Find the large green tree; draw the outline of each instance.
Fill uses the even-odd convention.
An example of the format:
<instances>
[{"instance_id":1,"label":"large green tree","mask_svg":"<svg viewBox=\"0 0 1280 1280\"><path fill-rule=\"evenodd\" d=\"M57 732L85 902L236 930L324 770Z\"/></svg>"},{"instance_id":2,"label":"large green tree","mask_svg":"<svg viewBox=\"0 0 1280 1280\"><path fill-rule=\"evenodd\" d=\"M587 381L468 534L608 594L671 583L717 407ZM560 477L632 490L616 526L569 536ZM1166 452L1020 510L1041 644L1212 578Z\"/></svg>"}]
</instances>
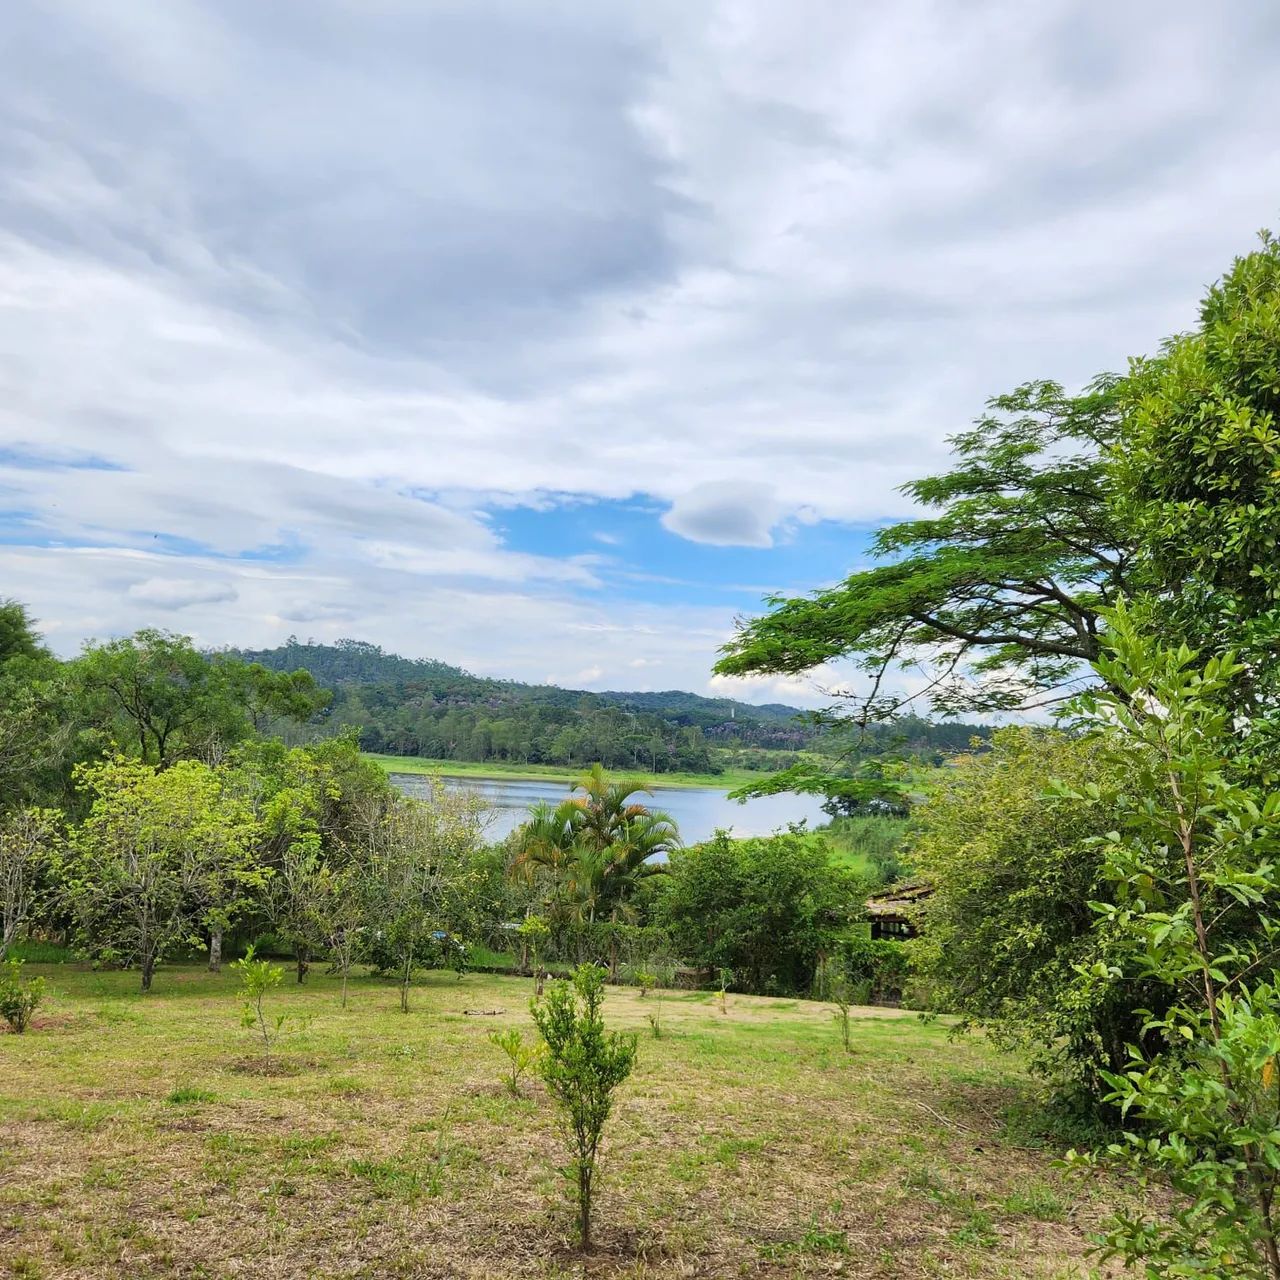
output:
<instances>
[{"instance_id":1,"label":"large green tree","mask_svg":"<svg viewBox=\"0 0 1280 1280\"><path fill-rule=\"evenodd\" d=\"M1211 654L1230 646L1241 660L1230 695L1241 723L1248 723L1254 765L1273 775L1280 732L1280 358L1280 242L1264 232L1258 249L1241 257L1205 295L1195 328L1166 342L1156 357L1135 361L1122 389L1124 431L1111 454L1116 506L1134 530L1139 552L1137 580L1146 627Z\"/></svg>"},{"instance_id":2,"label":"large green tree","mask_svg":"<svg viewBox=\"0 0 1280 1280\"><path fill-rule=\"evenodd\" d=\"M993 400L971 429L951 438L958 464L946 473L912 482L903 488L927 513L886 527L874 537L872 552L886 563L853 574L838 586L798 598L773 597L770 612L745 624L724 650L716 669L723 674L802 673L831 660L850 660L871 678L868 691L856 700L858 718L866 722L896 714L911 698L893 692L897 672L924 674L922 697L935 709L950 713L1007 710L1051 701L1072 691L1099 651L1099 611L1128 591L1132 551L1109 502L1109 474L1103 452L1115 441L1119 422L1115 379L1104 376L1079 396L1068 395L1056 382L1034 382Z\"/></svg>"},{"instance_id":3,"label":"large green tree","mask_svg":"<svg viewBox=\"0 0 1280 1280\"><path fill-rule=\"evenodd\" d=\"M223 655L211 659L197 650L189 637L146 628L129 637L87 645L73 667L87 713L116 746L136 754L139 759L164 766L179 758L208 757L251 736L270 715L306 719L330 699L306 672L279 673Z\"/></svg>"}]
</instances>

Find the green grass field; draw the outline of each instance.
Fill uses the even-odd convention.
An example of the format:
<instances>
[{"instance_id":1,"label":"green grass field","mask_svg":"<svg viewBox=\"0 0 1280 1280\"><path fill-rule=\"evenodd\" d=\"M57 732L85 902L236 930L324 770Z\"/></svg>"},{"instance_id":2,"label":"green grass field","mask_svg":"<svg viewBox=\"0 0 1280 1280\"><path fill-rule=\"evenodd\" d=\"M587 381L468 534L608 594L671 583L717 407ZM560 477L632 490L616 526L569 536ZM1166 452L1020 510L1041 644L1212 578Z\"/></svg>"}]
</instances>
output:
<instances>
[{"instance_id":1,"label":"green grass field","mask_svg":"<svg viewBox=\"0 0 1280 1280\"><path fill-rule=\"evenodd\" d=\"M655 997L611 989L605 1015L614 1025L643 1031L636 1073L622 1090L608 1136L596 1252L581 1259L569 1245L570 1216L556 1168L565 1158L550 1101L539 1083L511 1098L498 1083L502 1057L487 1037L494 1027L530 1026L525 980L432 973L415 989L411 1014L400 1015L394 987L362 976L343 1011L334 979L315 974L304 989L286 985L271 1003L295 1020L267 1068L240 1021L234 974L168 966L147 998L136 994L137 975L47 967L52 996L27 1036L0 1035L0 1273L30 1278L261 1277L471 1277L664 1276L1085 1277L1087 1235L1118 1188L1100 1178L1076 1182L1057 1170L1028 1120L1031 1090L1017 1063L974 1039L951 1043L946 1026L893 1010L857 1010L853 1053L844 1053L826 1005L731 995L726 1013L711 993L671 993L662 1001L663 1039L652 1039L645 1023Z\"/></svg>"},{"instance_id":2,"label":"green grass field","mask_svg":"<svg viewBox=\"0 0 1280 1280\"><path fill-rule=\"evenodd\" d=\"M511 764L495 761L481 763L366 753L366 758L377 763L389 772L431 774L453 777L475 777L520 780L563 780L567 785L572 783L584 772L580 767L534 764ZM642 770L629 771L620 769L613 771L618 777L635 777L660 787L708 787L730 790L769 775L745 770L728 770L721 774L678 773L649 774Z\"/></svg>"}]
</instances>

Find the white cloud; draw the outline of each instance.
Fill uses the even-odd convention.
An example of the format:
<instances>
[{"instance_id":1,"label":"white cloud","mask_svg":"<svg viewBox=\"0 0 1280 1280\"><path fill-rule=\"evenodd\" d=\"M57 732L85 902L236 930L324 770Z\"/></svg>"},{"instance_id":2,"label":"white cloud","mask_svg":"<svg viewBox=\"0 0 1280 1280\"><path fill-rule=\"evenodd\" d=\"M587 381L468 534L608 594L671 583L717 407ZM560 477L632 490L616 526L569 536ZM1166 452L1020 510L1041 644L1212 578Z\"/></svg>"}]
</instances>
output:
<instances>
[{"instance_id":1,"label":"white cloud","mask_svg":"<svg viewBox=\"0 0 1280 1280\"><path fill-rule=\"evenodd\" d=\"M662 524L670 530L692 541L722 546L770 547L773 543L772 530L783 514L771 484L721 481L702 484L677 497L670 508L662 517Z\"/></svg>"},{"instance_id":2,"label":"white cloud","mask_svg":"<svg viewBox=\"0 0 1280 1280\"><path fill-rule=\"evenodd\" d=\"M1280 19L1260 0L1220 13L1195 4L1127 0L1098 15L1075 3L864 6L660 3L626 10L589 4L373 6L330 0L255 5L20 0L6 12L7 70L0 94L0 444L53 459L104 458L122 469L6 467L0 452L0 502L32 546L6 555L6 589L35 603L63 646L180 608L183 624L222 641L267 642L302 624L532 678L546 670L619 672L642 656L660 686L699 686L730 622L720 611L609 601L601 564L505 546L482 508L644 495L674 533L712 545L769 548L814 519L877 520L906 510L897 485L942 463L946 441L991 395L1033 375L1078 382L1192 322L1197 293L1280 207L1279 77ZM285 547L284 562L226 560Z\"/></svg>"}]
</instances>

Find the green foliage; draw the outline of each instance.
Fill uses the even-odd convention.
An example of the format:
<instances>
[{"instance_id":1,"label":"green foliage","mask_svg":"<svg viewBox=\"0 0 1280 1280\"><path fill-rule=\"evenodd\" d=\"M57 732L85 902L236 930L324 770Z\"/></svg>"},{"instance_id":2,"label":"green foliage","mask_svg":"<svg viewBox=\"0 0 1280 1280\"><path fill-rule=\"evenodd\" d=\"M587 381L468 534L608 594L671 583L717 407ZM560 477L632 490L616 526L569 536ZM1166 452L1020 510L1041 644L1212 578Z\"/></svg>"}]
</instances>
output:
<instances>
[{"instance_id":1,"label":"green foliage","mask_svg":"<svg viewBox=\"0 0 1280 1280\"><path fill-rule=\"evenodd\" d=\"M1274 780L1280 729L1280 554L1276 554L1280 518L1280 242L1264 232L1259 249L1238 259L1202 301L1197 327L1164 343L1159 356L1135 362L1124 387L1125 421L1123 434L1111 456L1118 510L1135 531L1139 553L1137 564L1150 630L1181 639L1206 653L1221 653L1229 644L1243 665L1226 694L1250 724L1249 741L1241 747L1254 760L1252 767Z\"/></svg>"},{"instance_id":2,"label":"green foliage","mask_svg":"<svg viewBox=\"0 0 1280 1280\"><path fill-rule=\"evenodd\" d=\"M652 905L654 920L669 932L676 952L692 965L712 970L731 968L741 989L757 993L799 993L810 990L820 956L862 911L865 885L856 877L832 865L824 845L794 832L770 837L735 840L723 833L703 845L675 851Z\"/></svg>"},{"instance_id":3,"label":"green foliage","mask_svg":"<svg viewBox=\"0 0 1280 1280\"><path fill-rule=\"evenodd\" d=\"M1098 742L1045 729L1008 728L995 735L992 751L969 758L947 773L919 814L909 853L915 871L935 889L922 906L921 936L911 944L918 970L930 986L936 1006L960 1014L962 1027L982 1025L1000 1045L1027 1051L1036 1069L1095 1098L1101 1085L1099 1069L1118 1069L1127 1058L1127 1046L1142 1035L1137 1006L1162 1007L1169 997L1158 982L1146 982L1128 991L1091 985L1080 978L1079 968L1107 960L1110 943L1096 928L1089 902L1107 896L1100 851L1088 841L1105 833L1114 820L1114 797L1126 784ZM1088 783L1097 789L1095 799L1069 806L1048 796L1056 779L1081 789Z\"/></svg>"},{"instance_id":4,"label":"green foliage","mask_svg":"<svg viewBox=\"0 0 1280 1280\"><path fill-rule=\"evenodd\" d=\"M60 813L47 809L27 808L13 812L0 820L0 961L6 956L50 892L50 875L55 853L62 845L62 819Z\"/></svg>"},{"instance_id":5,"label":"green foliage","mask_svg":"<svg viewBox=\"0 0 1280 1280\"><path fill-rule=\"evenodd\" d=\"M910 811L910 786L903 765L882 759L863 761L844 775L835 773L814 759L806 759L760 782L754 782L730 792L730 798L742 800L752 797L788 793L819 795L823 797L822 809L831 818L850 818L861 815L904 818Z\"/></svg>"},{"instance_id":6,"label":"green foliage","mask_svg":"<svg viewBox=\"0 0 1280 1280\"><path fill-rule=\"evenodd\" d=\"M1070 397L1055 382L1032 382L990 402L990 412L952 440L958 463L952 471L905 485L905 492L933 513L881 529L872 550L887 563L852 575L841 585L804 598L773 598L771 612L747 624L725 649L716 669L723 674L801 673L834 659L853 659L871 678L871 692L860 701L856 718L863 723L895 714L906 700L885 693L884 679L898 667L925 673L928 702L943 712L1009 710L1069 681L1098 654L1098 612L1127 589L1126 545L1120 522L1109 504L1110 475L1098 449L1115 439L1117 426L1116 380L1102 377L1082 396Z\"/></svg>"},{"instance_id":7,"label":"green foliage","mask_svg":"<svg viewBox=\"0 0 1280 1280\"><path fill-rule=\"evenodd\" d=\"M164 765L180 758L213 756L219 748L245 740L268 711L307 717L324 701L305 672L284 678L225 657L213 662L195 649L189 637L149 628L126 638L86 646L73 668L82 703L89 720L108 733L117 748L135 752L140 761Z\"/></svg>"},{"instance_id":8,"label":"green foliage","mask_svg":"<svg viewBox=\"0 0 1280 1280\"><path fill-rule=\"evenodd\" d=\"M512 1096L520 1096L519 1082L522 1076L537 1066L542 1054L542 1046L524 1041L522 1032L517 1028L510 1028L504 1031L493 1031L489 1033L489 1040L505 1053L507 1064L504 1070L503 1081Z\"/></svg>"},{"instance_id":9,"label":"green foliage","mask_svg":"<svg viewBox=\"0 0 1280 1280\"><path fill-rule=\"evenodd\" d=\"M901 998L911 969L909 946L901 942L884 938L874 939L858 933L839 940L834 949L838 978L851 988L863 990L868 1000L892 1000Z\"/></svg>"},{"instance_id":10,"label":"green foliage","mask_svg":"<svg viewBox=\"0 0 1280 1280\"><path fill-rule=\"evenodd\" d=\"M1201 661L1186 645L1164 650L1138 632L1126 610L1111 617L1110 654L1098 662L1111 692L1094 702L1094 719L1133 790L1118 800L1119 826L1100 838L1104 878L1114 886L1112 900L1095 903L1099 930L1109 938L1109 958L1084 970L1093 983L1108 988L1155 981L1177 992L1171 1004L1146 1015L1147 1042L1132 1044L1125 1068L1105 1073L1112 1100L1132 1126L1106 1154L1166 1177L1183 1199L1173 1214L1148 1219L1119 1213L1107 1233L1107 1249L1155 1277L1213 1276L1280 1277L1280 1243L1272 1213L1280 1182L1280 995L1274 963L1280 941L1280 919L1273 914L1280 891L1280 793L1258 794L1233 777L1234 728L1229 693L1241 670L1231 653ZM1085 806L1098 803L1102 790L1092 782L1063 792Z\"/></svg>"},{"instance_id":11,"label":"green foliage","mask_svg":"<svg viewBox=\"0 0 1280 1280\"><path fill-rule=\"evenodd\" d=\"M251 945L243 957L231 965L240 975L239 995L242 1001L242 1025L261 1036L264 1056L269 1056L272 1043L280 1034L287 1018L286 1014L278 1014L272 1022L268 1020L264 1007L266 997L281 986L284 978L284 968L256 957Z\"/></svg>"},{"instance_id":12,"label":"green foliage","mask_svg":"<svg viewBox=\"0 0 1280 1280\"><path fill-rule=\"evenodd\" d=\"M597 764L578 779L574 794L557 806L542 802L531 807L529 821L512 836L512 872L544 887L546 914L561 925L593 926L606 919L615 924L633 915L632 899L647 879L664 874L667 866L655 859L677 847L679 838L675 823L663 812L650 809L634 798L649 789L636 779L615 779ZM609 937L610 971L617 973L617 932Z\"/></svg>"},{"instance_id":13,"label":"green foliage","mask_svg":"<svg viewBox=\"0 0 1280 1280\"><path fill-rule=\"evenodd\" d=\"M377 943L400 979L401 1011L409 1012L409 991L414 970L441 953L441 944L458 937L467 926L462 905L468 900L465 887L482 833L482 804L476 796L447 788L434 780L430 802L397 796L367 832L361 854L368 915Z\"/></svg>"},{"instance_id":14,"label":"green foliage","mask_svg":"<svg viewBox=\"0 0 1280 1280\"><path fill-rule=\"evenodd\" d=\"M17 600L0 598L0 669L16 658L37 659L46 655L33 621L26 607Z\"/></svg>"},{"instance_id":15,"label":"green foliage","mask_svg":"<svg viewBox=\"0 0 1280 1280\"><path fill-rule=\"evenodd\" d=\"M143 991L149 990L155 966L181 944L198 945L197 929L212 904L222 903L241 886L261 880L251 852L255 829L252 813L232 774L189 759L162 770L137 760L116 757L96 765L78 766L76 777L92 800L89 815L54 859L61 899L74 918L81 948L98 959L139 965Z\"/></svg>"},{"instance_id":16,"label":"green foliage","mask_svg":"<svg viewBox=\"0 0 1280 1280\"><path fill-rule=\"evenodd\" d=\"M849 977L842 971L837 971L828 981L828 998L835 1007L834 1018L841 1037L842 1045L846 1053L852 1053L850 1011L854 998L854 987Z\"/></svg>"},{"instance_id":17,"label":"green foliage","mask_svg":"<svg viewBox=\"0 0 1280 1280\"><path fill-rule=\"evenodd\" d=\"M598 966L586 965L578 967L571 982L552 983L544 1001L531 1005L532 1016L547 1046L539 1068L550 1093L558 1104L573 1156L564 1173L576 1192L578 1241L584 1250L590 1248L593 1202L597 1186L597 1164L603 1131L612 1108L614 1093L633 1071L637 1044L633 1035L606 1033L601 1010L606 972Z\"/></svg>"},{"instance_id":18,"label":"green foliage","mask_svg":"<svg viewBox=\"0 0 1280 1280\"><path fill-rule=\"evenodd\" d=\"M23 961L12 958L0 964L0 1013L14 1034L23 1034L27 1029L35 1011L43 1001L46 983L42 977L23 979L22 975Z\"/></svg>"}]
</instances>

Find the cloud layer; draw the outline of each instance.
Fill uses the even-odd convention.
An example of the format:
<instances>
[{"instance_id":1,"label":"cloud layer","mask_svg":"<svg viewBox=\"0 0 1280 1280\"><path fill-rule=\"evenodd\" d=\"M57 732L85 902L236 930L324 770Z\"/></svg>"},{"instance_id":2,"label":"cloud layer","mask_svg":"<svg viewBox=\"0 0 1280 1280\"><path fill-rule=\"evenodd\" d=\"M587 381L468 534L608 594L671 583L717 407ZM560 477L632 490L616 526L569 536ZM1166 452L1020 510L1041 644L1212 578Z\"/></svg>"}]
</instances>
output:
<instances>
[{"instance_id":1,"label":"cloud layer","mask_svg":"<svg viewBox=\"0 0 1280 1280\"><path fill-rule=\"evenodd\" d=\"M994 393L1032 376L1079 382L1191 322L1197 294L1280 208L1280 17L1266 0L1212 12L1194 3L903 5L656 4L626 9L589 3L137 0L134 4L19 0L9 7L0 91L0 501L6 567L0 591L30 600L58 646L159 621L213 643L359 634L403 650L523 677L705 688L713 651L751 597L725 598L723 583L783 586L772 551L822 522L861 527L905 510L896 486L944 461L946 440ZM554 555L501 533L503 511L642 501L672 534L724 552L702 598L673 603L618 588L648 572L606 529Z\"/></svg>"}]
</instances>

